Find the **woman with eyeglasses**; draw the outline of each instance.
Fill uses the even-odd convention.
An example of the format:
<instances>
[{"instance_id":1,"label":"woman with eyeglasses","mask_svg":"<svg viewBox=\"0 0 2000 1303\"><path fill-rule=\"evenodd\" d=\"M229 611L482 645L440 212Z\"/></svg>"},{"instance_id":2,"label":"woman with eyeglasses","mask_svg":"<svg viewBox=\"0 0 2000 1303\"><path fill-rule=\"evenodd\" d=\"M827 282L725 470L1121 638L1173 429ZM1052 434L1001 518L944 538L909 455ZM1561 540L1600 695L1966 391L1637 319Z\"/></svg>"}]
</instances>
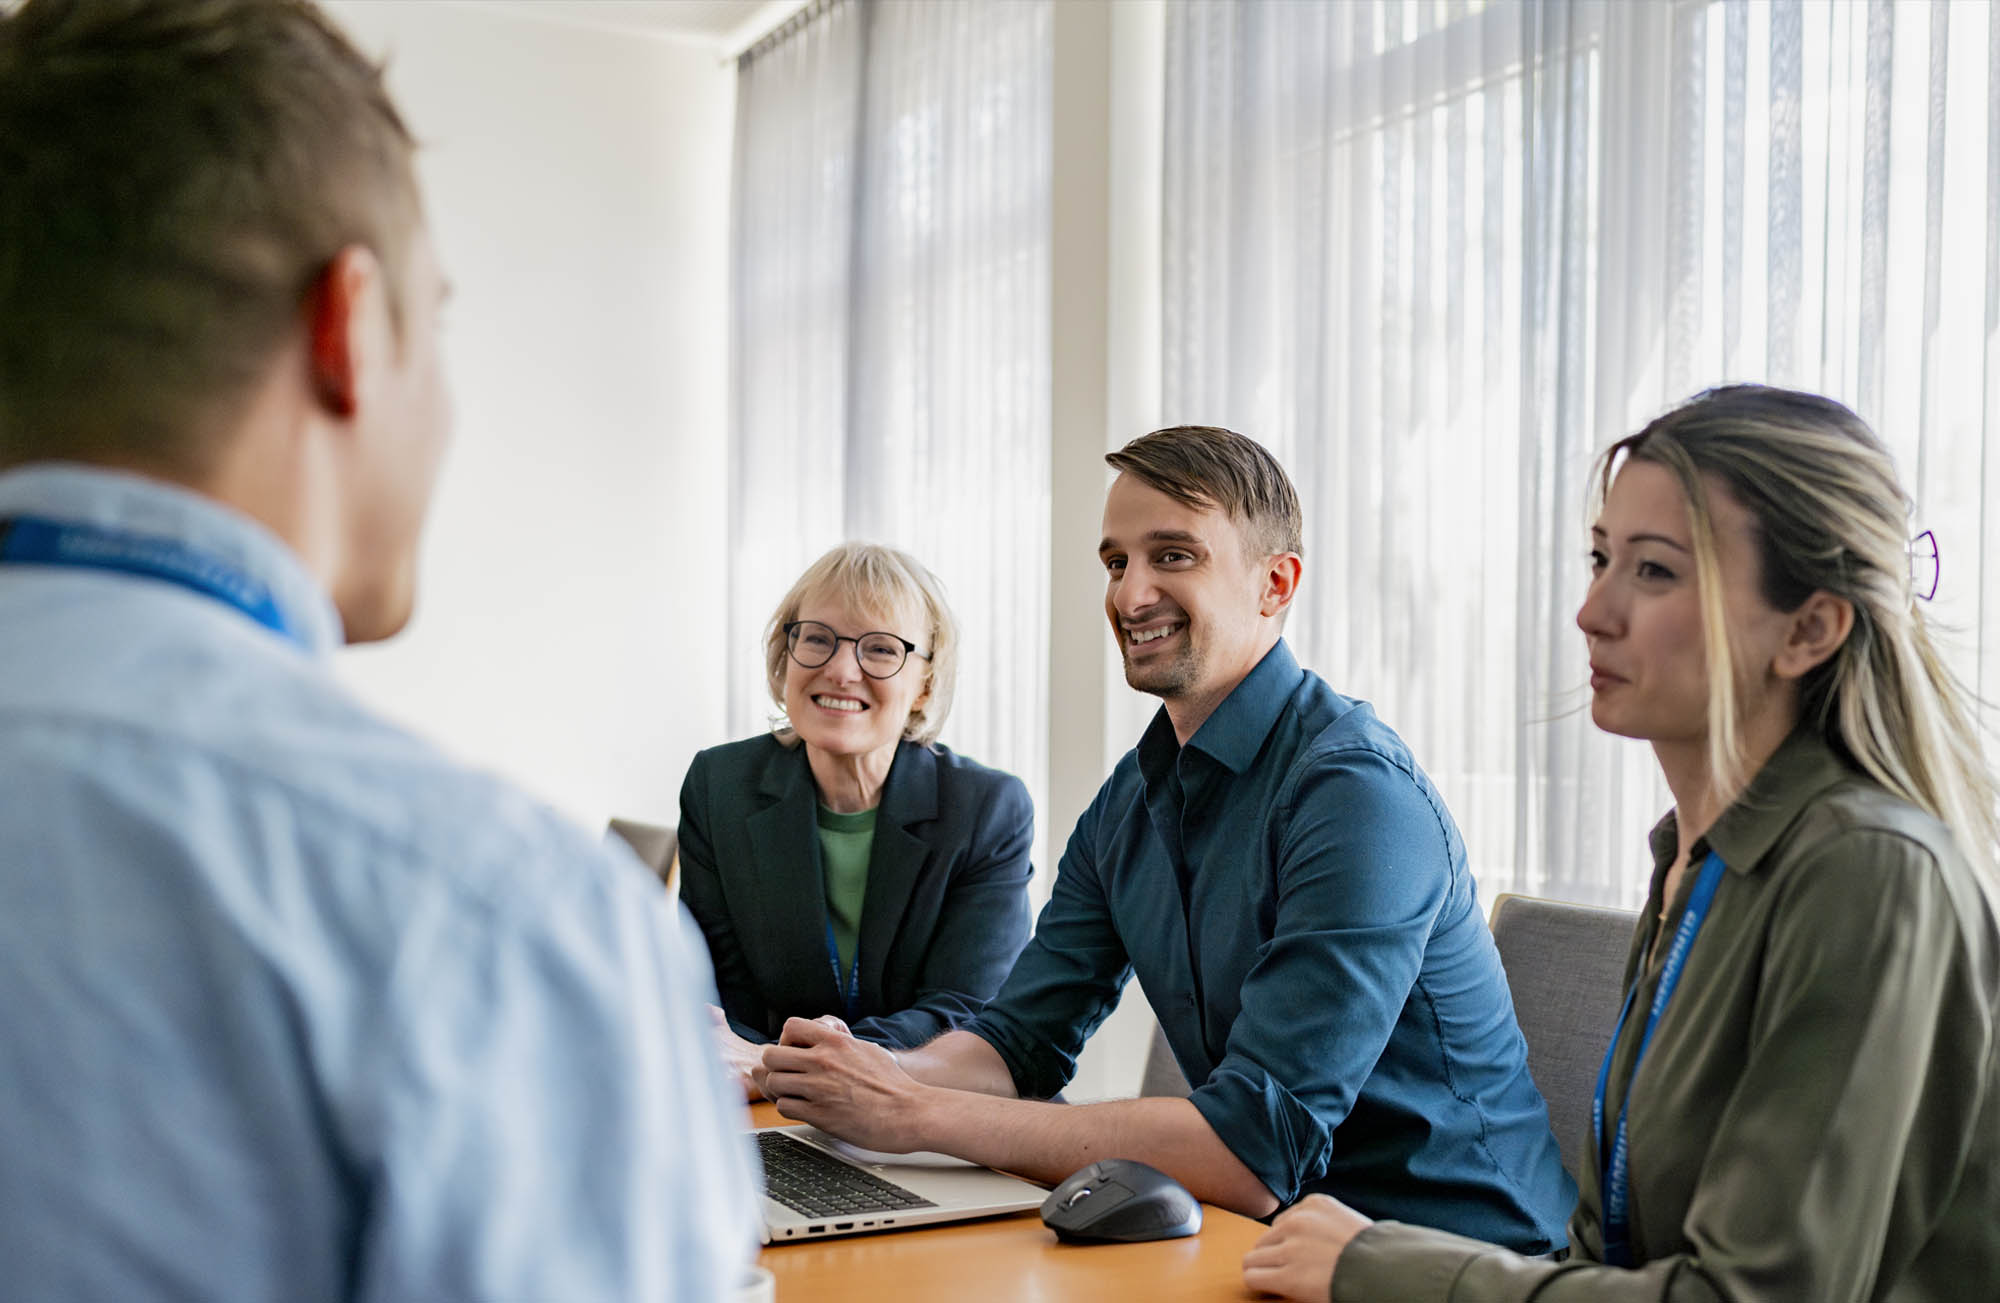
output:
<instances>
[{"instance_id":1,"label":"woman with eyeglasses","mask_svg":"<svg viewBox=\"0 0 2000 1303\"><path fill-rule=\"evenodd\" d=\"M1650 742L1675 804L1651 835L1652 883L1628 962L1625 1005L1598 1082L1591 1140L1565 1262L1536 1261L1440 1232L1368 1219L1317 1195L1281 1215L1244 1263L1247 1285L1300 1300L1671 1301L1951 1303L2000 1295L2000 942L1996 918L1996 799L1968 701L1937 655L1921 607L1935 574L1913 581L1907 501L1881 440L1847 408L1815 395L1744 385L1705 393L1614 445L1601 463L1588 592L1576 619L1589 645L1592 720L1603 730Z\"/></svg>"},{"instance_id":2,"label":"woman with eyeglasses","mask_svg":"<svg viewBox=\"0 0 2000 1303\"><path fill-rule=\"evenodd\" d=\"M770 733L698 753L681 789L681 894L711 947L721 1004L715 1030L726 1060L754 1099L750 1071L789 1017L837 1016L859 1037L896 1049L915 1046L971 1018L996 991L1028 937L1032 802L1019 779L961 757L935 742L952 703L958 630L937 578L907 554L887 547L847 542L818 559L795 583L772 616L766 636L766 681L783 718Z\"/></svg>"}]
</instances>

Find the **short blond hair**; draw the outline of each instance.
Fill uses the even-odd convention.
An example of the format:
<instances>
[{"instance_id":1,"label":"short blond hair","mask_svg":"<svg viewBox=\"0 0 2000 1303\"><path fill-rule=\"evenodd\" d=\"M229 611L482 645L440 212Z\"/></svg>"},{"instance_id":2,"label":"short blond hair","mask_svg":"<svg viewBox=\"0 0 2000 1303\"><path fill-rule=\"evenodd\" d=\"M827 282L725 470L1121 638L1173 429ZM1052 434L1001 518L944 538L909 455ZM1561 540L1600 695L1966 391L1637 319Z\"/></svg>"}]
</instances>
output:
<instances>
[{"instance_id":1,"label":"short blond hair","mask_svg":"<svg viewBox=\"0 0 2000 1303\"><path fill-rule=\"evenodd\" d=\"M931 571L907 553L884 545L849 541L832 548L805 570L779 603L765 630L767 685L774 703L783 711L789 651L786 628L808 601L820 598L836 599L857 611L887 620L903 612L918 613L927 626L928 642L917 650L928 654L927 661L913 654L910 661L923 667L925 687L905 724L903 738L923 745L933 742L941 731L954 697L959 630L941 582ZM796 735L781 715L772 732L787 745L795 744Z\"/></svg>"}]
</instances>

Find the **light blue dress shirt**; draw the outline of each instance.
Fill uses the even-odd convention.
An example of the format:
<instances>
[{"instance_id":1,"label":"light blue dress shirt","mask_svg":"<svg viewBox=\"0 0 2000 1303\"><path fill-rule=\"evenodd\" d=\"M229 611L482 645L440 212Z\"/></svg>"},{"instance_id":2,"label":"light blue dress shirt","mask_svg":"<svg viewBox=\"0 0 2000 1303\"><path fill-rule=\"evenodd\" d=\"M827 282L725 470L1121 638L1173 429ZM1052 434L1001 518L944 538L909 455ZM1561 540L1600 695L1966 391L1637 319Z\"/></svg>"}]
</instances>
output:
<instances>
[{"instance_id":1,"label":"light blue dress shirt","mask_svg":"<svg viewBox=\"0 0 2000 1303\"><path fill-rule=\"evenodd\" d=\"M219 601L159 580L91 570L0 564L0 1274L7 1296L39 1300L714 1300L727 1297L756 1241L752 1172L741 1105L710 1051L705 1004L714 990L704 951L643 868L495 779L467 771L359 706L328 672L339 616L300 562L264 528L201 497L133 476L46 464L0 475L0 518L25 513L170 538L218 557L271 587L302 648Z\"/></svg>"}]
</instances>

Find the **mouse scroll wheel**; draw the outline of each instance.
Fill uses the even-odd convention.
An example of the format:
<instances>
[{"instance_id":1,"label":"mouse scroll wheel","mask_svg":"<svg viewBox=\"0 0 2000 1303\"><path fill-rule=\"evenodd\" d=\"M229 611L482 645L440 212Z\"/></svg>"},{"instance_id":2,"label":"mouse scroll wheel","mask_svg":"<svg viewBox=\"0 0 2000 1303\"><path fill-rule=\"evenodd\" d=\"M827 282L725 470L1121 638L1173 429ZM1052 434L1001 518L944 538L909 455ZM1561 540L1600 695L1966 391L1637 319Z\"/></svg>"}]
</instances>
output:
<instances>
[{"instance_id":1,"label":"mouse scroll wheel","mask_svg":"<svg viewBox=\"0 0 2000 1303\"><path fill-rule=\"evenodd\" d=\"M1084 1186L1072 1193L1063 1205L1065 1210L1073 1208L1075 1204L1087 1197L1093 1192L1091 1187Z\"/></svg>"}]
</instances>

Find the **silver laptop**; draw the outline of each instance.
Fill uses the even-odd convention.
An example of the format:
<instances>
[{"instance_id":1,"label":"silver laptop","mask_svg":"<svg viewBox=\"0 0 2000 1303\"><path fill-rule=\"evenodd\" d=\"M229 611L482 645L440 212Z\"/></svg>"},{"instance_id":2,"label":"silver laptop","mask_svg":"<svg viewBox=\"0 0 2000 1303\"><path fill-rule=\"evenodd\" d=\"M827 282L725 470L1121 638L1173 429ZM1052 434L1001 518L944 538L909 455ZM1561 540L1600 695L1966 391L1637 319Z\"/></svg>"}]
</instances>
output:
<instances>
[{"instance_id":1,"label":"silver laptop","mask_svg":"<svg viewBox=\"0 0 2000 1303\"><path fill-rule=\"evenodd\" d=\"M1040 1187L965 1161L934 1153L891 1155L857 1149L808 1125L754 1129L765 1172L763 1241L767 1244L803 1239L876 1232L1013 1213L1039 1207L1048 1193Z\"/></svg>"}]
</instances>

